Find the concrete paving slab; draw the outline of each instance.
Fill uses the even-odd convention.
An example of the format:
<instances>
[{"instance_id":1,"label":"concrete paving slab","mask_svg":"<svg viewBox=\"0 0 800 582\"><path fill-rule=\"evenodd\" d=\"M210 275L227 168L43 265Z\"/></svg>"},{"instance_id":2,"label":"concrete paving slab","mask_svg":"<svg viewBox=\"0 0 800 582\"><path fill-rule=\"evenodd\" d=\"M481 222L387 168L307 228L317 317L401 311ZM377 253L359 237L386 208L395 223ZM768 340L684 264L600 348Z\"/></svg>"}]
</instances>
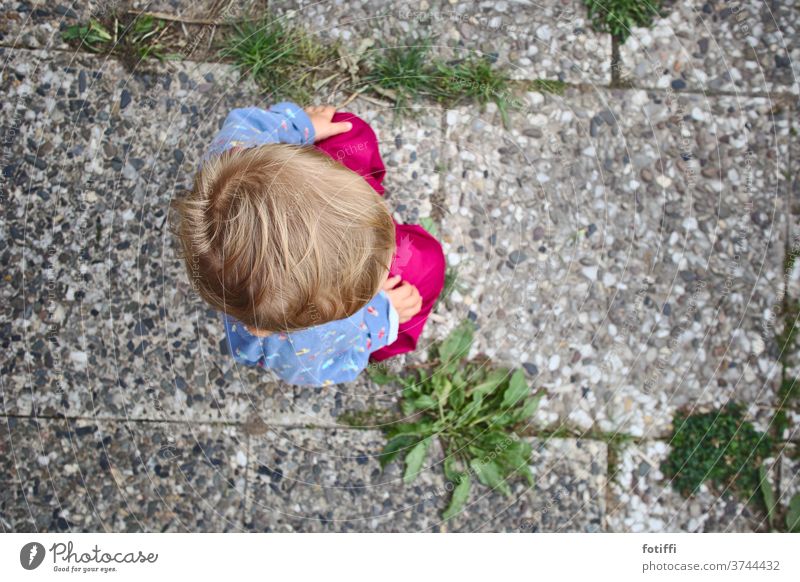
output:
<instances>
[{"instance_id":1,"label":"concrete paving slab","mask_svg":"<svg viewBox=\"0 0 800 582\"><path fill-rule=\"evenodd\" d=\"M183 424L106 422L95 420L40 420L4 418L0 439L3 483L0 505L0 517L5 531L51 532L240 531L245 490L247 455L246 437L234 429Z\"/></svg>"},{"instance_id":2,"label":"concrete paving slab","mask_svg":"<svg viewBox=\"0 0 800 582\"><path fill-rule=\"evenodd\" d=\"M651 28L634 28L629 38L620 48L620 78L638 86L683 89L702 92L728 91L737 94L752 92L800 94L798 79L800 9L792 2L748 0L734 2L675 0L663 3L665 16L655 20Z\"/></svg>"}]
</instances>

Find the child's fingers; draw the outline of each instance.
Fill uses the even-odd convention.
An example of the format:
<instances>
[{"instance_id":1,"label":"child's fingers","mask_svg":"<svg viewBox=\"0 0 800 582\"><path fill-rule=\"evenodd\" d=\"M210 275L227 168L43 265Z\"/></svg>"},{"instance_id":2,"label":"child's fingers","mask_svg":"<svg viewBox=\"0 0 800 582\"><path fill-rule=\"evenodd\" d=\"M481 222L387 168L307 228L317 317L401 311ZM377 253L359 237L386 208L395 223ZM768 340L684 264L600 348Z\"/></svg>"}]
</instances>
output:
<instances>
[{"instance_id":1,"label":"child's fingers","mask_svg":"<svg viewBox=\"0 0 800 582\"><path fill-rule=\"evenodd\" d=\"M391 290L400 282L401 278L398 274L390 277L384 282L383 289L386 290Z\"/></svg>"},{"instance_id":2,"label":"child's fingers","mask_svg":"<svg viewBox=\"0 0 800 582\"><path fill-rule=\"evenodd\" d=\"M422 300L421 296L415 287L409 284L410 289L405 301L407 309L413 313L411 314L416 314L421 306Z\"/></svg>"},{"instance_id":3,"label":"child's fingers","mask_svg":"<svg viewBox=\"0 0 800 582\"><path fill-rule=\"evenodd\" d=\"M409 320L421 311L422 303L422 297L417 287L404 280L399 286L388 290L391 302L400 316L400 322L404 323ZM399 281L401 276L394 276L387 280L385 284L387 287L390 281Z\"/></svg>"},{"instance_id":4,"label":"child's fingers","mask_svg":"<svg viewBox=\"0 0 800 582\"><path fill-rule=\"evenodd\" d=\"M422 303L422 297L418 290L414 286L415 294L415 302L412 311L412 316L417 314L421 311Z\"/></svg>"},{"instance_id":5,"label":"child's fingers","mask_svg":"<svg viewBox=\"0 0 800 582\"><path fill-rule=\"evenodd\" d=\"M389 292L390 299L395 308L398 312L405 310L412 306L414 300L405 287L401 286L394 289Z\"/></svg>"},{"instance_id":6,"label":"child's fingers","mask_svg":"<svg viewBox=\"0 0 800 582\"><path fill-rule=\"evenodd\" d=\"M422 299L418 289L413 285L406 282L405 285L407 286L409 294L408 296L410 304L413 306L419 303L421 304Z\"/></svg>"},{"instance_id":7,"label":"child's fingers","mask_svg":"<svg viewBox=\"0 0 800 582\"><path fill-rule=\"evenodd\" d=\"M419 292L418 288L412 284L407 282L403 282L405 287L406 285L409 290L410 296L414 297L415 299L417 298L421 298L421 294Z\"/></svg>"},{"instance_id":8,"label":"child's fingers","mask_svg":"<svg viewBox=\"0 0 800 582\"><path fill-rule=\"evenodd\" d=\"M352 129L352 123L348 121L343 122L339 122L330 124L330 130L329 135L332 136L347 132Z\"/></svg>"},{"instance_id":9,"label":"child's fingers","mask_svg":"<svg viewBox=\"0 0 800 582\"><path fill-rule=\"evenodd\" d=\"M402 312L400 317L401 323L405 323L415 316L421 311L422 305L422 300L420 296L410 304L400 309Z\"/></svg>"},{"instance_id":10,"label":"child's fingers","mask_svg":"<svg viewBox=\"0 0 800 582\"><path fill-rule=\"evenodd\" d=\"M421 311L422 303L420 300L413 308L410 313L412 317L416 315Z\"/></svg>"},{"instance_id":11,"label":"child's fingers","mask_svg":"<svg viewBox=\"0 0 800 582\"><path fill-rule=\"evenodd\" d=\"M422 297L416 287L414 287L414 301L415 313L418 312L421 307L422 303Z\"/></svg>"},{"instance_id":12,"label":"child's fingers","mask_svg":"<svg viewBox=\"0 0 800 582\"><path fill-rule=\"evenodd\" d=\"M419 295L417 288L413 285L405 281L404 281L400 287L402 291L402 295L406 300L412 301L416 299Z\"/></svg>"}]
</instances>

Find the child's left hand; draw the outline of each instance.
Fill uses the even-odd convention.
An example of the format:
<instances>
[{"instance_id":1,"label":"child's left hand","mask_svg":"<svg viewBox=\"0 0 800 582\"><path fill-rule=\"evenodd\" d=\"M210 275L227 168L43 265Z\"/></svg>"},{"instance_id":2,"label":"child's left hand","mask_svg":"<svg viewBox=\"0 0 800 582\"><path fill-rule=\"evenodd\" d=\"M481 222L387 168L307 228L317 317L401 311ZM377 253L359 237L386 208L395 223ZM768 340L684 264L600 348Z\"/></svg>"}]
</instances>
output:
<instances>
[{"instance_id":1,"label":"child's left hand","mask_svg":"<svg viewBox=\"0 0 800 582\"><path fill-rule=\"evenodd\" d=\"M334 106L312 106L304 109L308 115L315 130L315 142L352 130L352 124L348 121L332 123L332 118L336 110Z\"/></svg>"}]
</instances>

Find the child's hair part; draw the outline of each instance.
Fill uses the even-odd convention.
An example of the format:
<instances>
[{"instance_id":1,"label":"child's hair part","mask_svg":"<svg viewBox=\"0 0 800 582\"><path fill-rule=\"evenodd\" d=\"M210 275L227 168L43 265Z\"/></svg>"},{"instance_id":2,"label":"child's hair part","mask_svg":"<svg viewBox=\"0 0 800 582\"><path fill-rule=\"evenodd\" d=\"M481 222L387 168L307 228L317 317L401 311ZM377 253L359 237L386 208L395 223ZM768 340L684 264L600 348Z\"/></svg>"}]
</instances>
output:
<instances>
[{"instance_id":1,"label":"child's hair part","mask_svg":"<svg viewBox=\"0 0 800 582\"><path fill-rule=\"evenodd\" d=\"M195 177L192 191L172 203L177 213L176 233L181 243L183 258L193 286L211 306L260 331L292 331L348 317L362 308L379 290L391 262L395 247L395 227L384 201L363 178L316 149L275 143L239 150L229 150L205 163Z\"/></svg>"}]
</instances>

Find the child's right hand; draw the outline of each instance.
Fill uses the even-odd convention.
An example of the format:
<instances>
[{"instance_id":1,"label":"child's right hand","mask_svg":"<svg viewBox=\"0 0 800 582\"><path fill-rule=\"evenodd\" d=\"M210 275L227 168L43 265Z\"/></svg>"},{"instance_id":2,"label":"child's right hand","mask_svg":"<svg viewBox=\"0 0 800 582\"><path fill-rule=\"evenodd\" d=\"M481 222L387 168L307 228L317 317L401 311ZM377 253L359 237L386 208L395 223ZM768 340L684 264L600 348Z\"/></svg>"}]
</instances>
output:
<instances>
[{"instance_id":1,"label":"child's right hand","mask_svg":"<svg viewBox=\"0 0 800 582\"><path fill-rule=\"evenodd\" d=\"M422 298L417 288L413 285L405 281L401 282L401 276L394 276L388 278L383 285L382 289L386 292L391 302L398 314L400 323L404 323L420 312L422 304Z\"/></svg>"},{"instance_id":2,"label":"child's right hand","mask_svg":"<svg viewBox=\"0 0 800 582\"><path fill-rule=\"evenodd\" d=\"M331 122L336 110L334 106L312 106L304 109L309 117L315 132L315 143L328 138L352 130L352 123L348 121L338 122Z\"/></svg>"}]
</instances>

